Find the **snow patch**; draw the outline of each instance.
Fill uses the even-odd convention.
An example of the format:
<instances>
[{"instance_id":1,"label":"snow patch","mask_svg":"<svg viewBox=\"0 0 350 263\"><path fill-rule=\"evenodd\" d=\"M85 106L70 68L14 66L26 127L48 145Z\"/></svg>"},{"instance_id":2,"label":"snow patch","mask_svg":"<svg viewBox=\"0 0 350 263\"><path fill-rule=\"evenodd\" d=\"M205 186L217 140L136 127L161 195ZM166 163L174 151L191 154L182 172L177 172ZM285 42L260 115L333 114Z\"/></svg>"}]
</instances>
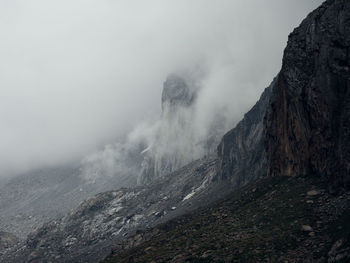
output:
<instances>
[{"instance_id":1,"label":"snow patch","mask_svg":"<svg viewBox=\"0 0 350 263\"><path fill-rule=\"evenodd\" d=\"M147 152L152 148L150 146L148 147L141 152L141 154L143 154Z\"/></svg>"},{"instance_id":2,"label":"snow patch","mask_svg":"<svg viewBox=\"0 0 350 263\"><path fill-rule=\"evenodd\" d=\"M185 201L193 197L196 193L200 191L206 187L208 183L208 179L205 179L199 187L193 190L192 191L192 192L188 194L184 197L182 201Z\"/></svg>"},{"instance_id":3,"label":"snow patch","mask_svg":"<svg viewBox=\"0 0 350 263\"><path fill-rule=\"evenodd\" d=\"M192 192L185 196L182 201L184 201L189 199L195 195L195 193L193 190Z\"/></svg>"},{"instance_id":4,"label":"snow patch","mask_svg":"<svg viewBox=\"0 0 350 263\"><path fill-rule=\"evenodd\" d=\"M124 208L121 206L116 206L118 207L114 207L108 210L107 213L108 215L112 215L117 213Z\"/></svg>"}]
</instances>

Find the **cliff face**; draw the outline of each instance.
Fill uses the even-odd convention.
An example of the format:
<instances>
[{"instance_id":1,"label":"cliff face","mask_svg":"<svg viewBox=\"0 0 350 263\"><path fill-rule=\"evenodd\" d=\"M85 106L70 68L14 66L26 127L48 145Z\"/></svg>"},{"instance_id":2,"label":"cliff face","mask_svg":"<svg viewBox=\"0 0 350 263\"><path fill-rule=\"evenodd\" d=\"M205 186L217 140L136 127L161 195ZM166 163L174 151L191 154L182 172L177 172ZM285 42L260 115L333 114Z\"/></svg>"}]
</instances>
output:
<instances>
[{"instance_id":1,"label":"cliff face","mask_svg":"<svg viewBox=\"0 0 350 263\"><path fill-rule=\"evenodd\" d=\"M225 121L220 122L224 115L217 116L216 120L212 120L213 127L204 132L200 136L196 122L198 116L198 112L196 108L196 98L200 89L197 79L193 76L170 74L167 78L163 86L161 105L162 105L162 111L161 118L155 127L155 135L153 140L148 141L147 147L142 153L143 160L141 166L141 171L138 180L138 185L148 184L157 178L164 176L204 156L215 155L216 147L221 137L224 133Z\"/></svg>"},{"instance_id":2,"label":"cliff face","mask_svg":"<svg viewBox=\"0 0 350 263\"><path fill-rule=\"evenodd\" d=\"M175 74L170 74L164 83L163 87L162 96L162 108L163 114L170 112L175 112L180 106L187 107L192 105L196 96L196 87L191 86L185 79L180 76Z\"/></svg>"},{"instance_id":3,"label":"cliff face","mask_svg":"<svg viewBox=\"0 0 350 263\"><path fill-rule=\"evenodd\" d=\"M269 101L271 91L276 82L274 80L269 87L266 88L259 100L248 113L245 114L243 120L238 123L236 127L224 135L218 147L218 154L219 158L218 165L218 178L225 179L229 178L235 187L243 186L252 180L266 174L266 156L264 148L264 143L263 120Z\"/></svg>"},{"instance_id":4,"label":"cliff face","mask_svg":"<svg viewBox=\"0 0 350 263\"><path fill-rule=\"evenodd\" d=\"M283 65L276 84L273 89L264 124L265 128L265 143L268 162L268 174L272 176L281 175L292 176L302 174L315 174L329 179L331 189L335 190L341 187L350 188L350 59L349 55L350 47L350 2L345 0L328 0L320 7L309 15L302 23L289 37L288 45L284 52Z\"/></svg>"},{"instance_id":5,"label":"cliff face","mask_svg":"<svg viewBox=\"0 0 350 263\"><path fill-rule=\"evenodd\" d=\"M194 136L191 123L193 115L193 106L197 90L197 87L193 85L190 81L181 76L175 74L171 74L167 78L163 86L161 105L162 107L162 115L157 128L155 141L150 143L143 152L143 160L140 175L137 182L141 185L152 182L154 179L169 173L194 160L192 156L199 158L199 155L194 153L195 148L193 144L189 143L194 140Z\"/></svg>"}]
</instances>

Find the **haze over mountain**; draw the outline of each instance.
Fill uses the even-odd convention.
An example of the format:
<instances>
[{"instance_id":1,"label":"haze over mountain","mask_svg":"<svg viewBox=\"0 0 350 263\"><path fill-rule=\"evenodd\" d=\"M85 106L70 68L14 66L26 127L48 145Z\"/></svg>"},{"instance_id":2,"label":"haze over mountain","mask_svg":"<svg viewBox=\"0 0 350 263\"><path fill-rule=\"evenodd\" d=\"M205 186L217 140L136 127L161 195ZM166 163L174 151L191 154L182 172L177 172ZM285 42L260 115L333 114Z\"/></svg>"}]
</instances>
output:
<instances>
[{"instance_id":1,"label":"haze over mountain","mask_svg":"<svg viewBox=\"0 0 350 263\"><path fill-rule=\"evenodd\" d=\"M114 84L124 85L128 95L123 94L123 89L113 86L112 93L102 92L106 86L87 86L90 92L98 87L103 97L115 94L119 98L113 101L122 109L116 125L108 130L101 125L81 136L80 154L67 150L65 158L56 158L53 163L55 147L44 153L53 155L31 162L32 168L44 161L40 168L23 173L20 176L0 177L0 262L350 262L350 2L346 0L327 0L306 16L289 35L279 68L270 76L270 83L259 88L254 85L263 80L263 76L274 68L273 57L269 62L265 45L271 39L278 42L277 32L282 32L283 24L272 23L273 15L284 14L281 4L301 10L307 6L270 1L220 2L217 6L201 0L204 9L195 17L200 2L160 2L152 7L144 3L136 6L144 8L137 20L137 34L157 19L159 13L165 23L156 28L160 31L146 36L150 47L140 38L137 42L109 42L104 39L105 50L93 58L120 67L113 76L111 68L97 71L97 65L100 63L84 64L91 56L80 57L79 70L89 73L88 79L76 74L78 84L95 78L97 73L109 80L121 74ZM147 106L153 100L146 80L151 79L153 70L168 70L160 86L157 104L159 109ZM119 63L107 59L108 45L125 43L125 49L116 50L130 52L130 59ZM115 6L122 8L121 17L126 17L134 3ZM178 13L195 15L187 20L173 20ZM102 3L103 11L113 13L113 3ZM95 147L88 144L91 134L99 130L99 136L94 136ZM101 5L90 13L100 18ZM101 102L100 92L89 102ZM182 31L177 26L191 22L190 26ZM139 93L134 84L145 81ZM99 115L100 125L106 121L108 116ZM105 109L108 103L96 104L97 109ZM67 118L80 127L73 114ZM95 33L100 38L110 27ZM172 49L179 40L178 51L171 53ZM84 2L84 7L92 7L94 2ZM73 74L65 67L58 72ZM230 24L229 14L238 16ZM128 39L127 26L121 32ZM144 59L134 67L129 63ZM47 43L42 45L48 51L52 46ZM81 49L69 54L73 58ZM263 32L265 26L270 24L269 31ZM87 72L92 64L96 71ZM258 92L256 102L249 104ZM129 115L128 108L137 105ZM26 166L20 165L14 175ZM152 74L142 80L143 73ZM113 137L106 134L114 129ZM122 82L132 78L131 84ZM169 24L177 25L170 31ZM110 52L108 58L117 58ZM7 74L5 80L11 79L11 74ZM270 6L273 11L263 12ZM280 20L287 21L290 14ZM247 29L252 29L253 38ZM112 21L104 17L101 21Z\"/></svg>"},{"instance_id":2,"label":"haze over mountain","mask_svg":"<svg viewBox=\"0 0 350 263\"><path fill-rule=\"evenodd\" d=\"M103 148L106 143L112 143L125 136L142 122L148 125L159 118L161 110L159 103L163 81L168 74L179 71L192 72L197 70L201 72L200 80L202 88L197 100L198 124L203 127L208 124L205 120L223 108L233 123L237 122L245 111L254 103L280 67L282 50L286 42L285 37L300 20L322 1L282 1L278 0L252 1L159 1L62 1L56 2L40 0L28 1L21 0L11 1L5 0L0 2L0 116L1 120L0 139L0 177L22 173L34 168L78 161L83 157Z\"/></svg>"}]
</instances>

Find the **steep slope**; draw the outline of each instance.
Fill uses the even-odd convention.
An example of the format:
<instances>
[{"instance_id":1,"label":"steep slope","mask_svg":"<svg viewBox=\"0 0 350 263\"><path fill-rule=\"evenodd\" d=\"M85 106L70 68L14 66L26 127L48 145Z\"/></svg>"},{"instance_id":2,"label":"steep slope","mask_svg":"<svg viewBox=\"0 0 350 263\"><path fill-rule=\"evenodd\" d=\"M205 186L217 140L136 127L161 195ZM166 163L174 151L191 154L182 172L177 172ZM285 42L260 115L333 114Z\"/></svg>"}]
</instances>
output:
<instances>
[{"instance_id":1,"label":"steep slope","mask_svg":"<svg viewBox=\"0 0 350 263\"><path fill-rule=\"evenodd\" d=\"M266 134L266 147L269 169L268 174L272 176L281 175L294 175L314 173L318 175L329 179L330 187L334 190L340 187L350 188L350 38L350 2L343 0L328 0L319 8L310 14L302 23L289 37L288 45L284 52L283 65L277 83L272 92L271 101L266 116L265 126Z\"/></svg>"},{"instance_id":2,"label":"steep slope","mask_svg":"<svg viewBox=\"0 0 350 263\"><path fill-rule=\"evenodd\" d=\"M222 178L229 179L235 187L240 187L261 176L266 175L266 158L264 146L264 142L263 119L269 102L271 91L276 83L275 79L264 91L259 100L252 108L249 112L245 114L243 120L238 123L236 127L223 136L221 142L218 146L218 154L219 158L218 167L218 176Z\"/></svg>"}]
</instances>

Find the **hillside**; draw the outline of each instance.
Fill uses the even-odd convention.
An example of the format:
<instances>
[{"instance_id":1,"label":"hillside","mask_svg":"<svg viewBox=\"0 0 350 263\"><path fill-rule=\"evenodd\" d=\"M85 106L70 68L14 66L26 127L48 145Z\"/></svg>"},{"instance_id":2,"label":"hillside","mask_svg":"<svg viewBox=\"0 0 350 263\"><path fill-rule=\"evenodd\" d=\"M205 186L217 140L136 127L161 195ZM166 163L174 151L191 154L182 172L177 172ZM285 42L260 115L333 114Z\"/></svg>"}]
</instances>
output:
<instances>
[{"instance_id":1,"label":"hillside","mask_svg":"<svg viewBox=\"0 0 350 263\"><path fill-rule=\"evenodd\" d=\"M173 220L146 232L142 232L118 245L111 256L104 263L120 262L348 262L350 255L350 194L346 193L336 196L332 196L327 192L325 183L312 176L284 177L280 176L263 179L255 182L213 206Z\"/></svg>"}]
</instances>

